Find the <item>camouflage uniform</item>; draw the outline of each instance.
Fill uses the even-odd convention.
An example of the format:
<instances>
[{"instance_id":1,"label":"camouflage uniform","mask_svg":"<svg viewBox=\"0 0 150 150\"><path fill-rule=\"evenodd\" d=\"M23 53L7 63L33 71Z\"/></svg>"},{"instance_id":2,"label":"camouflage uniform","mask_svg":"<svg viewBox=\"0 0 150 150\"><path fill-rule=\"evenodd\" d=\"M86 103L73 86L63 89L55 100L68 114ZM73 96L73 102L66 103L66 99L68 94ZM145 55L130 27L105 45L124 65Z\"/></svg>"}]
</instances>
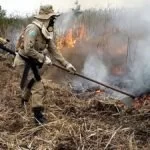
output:
<instances>
[{"instance_id":1,"label":"camouflage uniform","mask_svg":"<svg viewBox=\"0 0 150 150\"><path fill-rule=\"evenodd\" d=\"M20 56L18 56L20 55L26 57L30 57L35 59L42 63L43 62L45 57L43 53L46 50L58 61L65 67L69 65L70 63L66 61L62 55L59 50L57 50L56 46L51 38L48 39L43 32L44 32L42 26L42 21L46 22L50 17L54 15L53 11L52 10L52 6L41 6L40 10L39 15L35 16L36 19L38 19L41 21L40 22L37 20L27 26L24 32L21 36L22 39L19 41L23 41L23 44L17 44L18 53L20 54L15 56L14 65L16 66L20 66L24 65L24 62ZM32 107L34 108L41 107L42 109L43 105L44 93L44 86L42 82L43 81L36 81L33 85L31 89L32 97L31 96L32 103ZM26 100L27 99L30 97L30 90L25 88L23 94ZM44 19L42 20L40 20L40 19Z\"/></svg>"}]
</instances>

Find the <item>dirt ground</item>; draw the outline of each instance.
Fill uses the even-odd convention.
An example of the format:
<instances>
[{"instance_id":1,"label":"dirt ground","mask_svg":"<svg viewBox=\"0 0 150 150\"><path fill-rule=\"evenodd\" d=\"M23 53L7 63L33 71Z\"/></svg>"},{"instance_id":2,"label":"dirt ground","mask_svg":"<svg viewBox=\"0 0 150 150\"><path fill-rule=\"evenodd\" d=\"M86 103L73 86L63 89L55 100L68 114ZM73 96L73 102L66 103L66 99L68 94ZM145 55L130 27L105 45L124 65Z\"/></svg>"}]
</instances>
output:
<instances>
[{"instance_id":1,"label":"dirt ground","mask_svg":"<svg viewBox=\"0 0 150 150\"><path fill-rule=\"evenodd\" d=\"M100 93L88 96L84 96L80 97L73 93L69 88L55 83L49 80L45 80L46 98L44 102L45 108L45 115L49 123L36 127L33 121L33 115L31 111L30 101L26 106L26 108L20 108L20 92L17 74L15 70L11 66L12 61L7 61L6 57L0 56L0 70L1 72L0 77L1 81L0 88L0 150L71 150L150 150L150 105L148 97L144 97L144 101L140 100L135 103L134 107L130 108L125 107L121 102L111 100Z\"/></svg>"}]
</instances>

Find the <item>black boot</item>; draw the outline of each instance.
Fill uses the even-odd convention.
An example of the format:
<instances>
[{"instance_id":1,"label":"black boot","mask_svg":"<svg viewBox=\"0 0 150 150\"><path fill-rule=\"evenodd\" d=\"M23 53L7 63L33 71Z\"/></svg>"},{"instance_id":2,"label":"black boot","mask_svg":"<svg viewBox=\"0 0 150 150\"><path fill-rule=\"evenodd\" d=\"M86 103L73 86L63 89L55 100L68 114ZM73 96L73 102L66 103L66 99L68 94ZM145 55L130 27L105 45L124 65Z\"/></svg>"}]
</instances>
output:
<instances>
[{"instance_id":1,"label":"black boot","mask_svg":"<svg viewBox=\"0 0 150 150\"><path fill-rule=\"evenodd\" d=\"M35 119L35 123L38 125L45 123L46 123L46 119L43 115L42 113L44 109L41 107L34 107L33 110L34 115Z\"/></svg>"}]
</instances>

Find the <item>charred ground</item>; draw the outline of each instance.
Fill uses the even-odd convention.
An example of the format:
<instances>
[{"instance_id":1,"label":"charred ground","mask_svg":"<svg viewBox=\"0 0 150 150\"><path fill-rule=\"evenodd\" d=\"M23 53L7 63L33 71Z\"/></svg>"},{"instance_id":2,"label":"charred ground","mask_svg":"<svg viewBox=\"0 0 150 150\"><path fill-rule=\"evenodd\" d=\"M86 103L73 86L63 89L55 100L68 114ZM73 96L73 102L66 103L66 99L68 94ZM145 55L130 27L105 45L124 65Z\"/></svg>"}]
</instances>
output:
<instances>
[{"instance_id":1,"label":"charred ground","mask_svg":"<svg viewBox=\"0 0 150 150\"><path fill-rule=\"evenodd\" d=\"M63 87L48 80L44 80L46 90L47 94L44 103L46 107L45 114L48 119L48 123L42 126L37 127L34 125L33 118L31 111L30 102L27 105L26 110L20 107L20 94L18 78L16 75L16 71L10 66L12 62L7 60L7 56L0 56L0 68L1 72L0 77L1 81L0 88L0 137L0 149L17 149L44 150L48 149L59 150L99 150L103 149L116 150L133 150L137 149L148 150L150 147L150 108L149 97L144 97L144 104L143 99L136 102L133 108L128 109L120 101L114 101L108 98L106 98L103 92L89 97L78 97L67 87Z\"/></svg>"}]
</instances>

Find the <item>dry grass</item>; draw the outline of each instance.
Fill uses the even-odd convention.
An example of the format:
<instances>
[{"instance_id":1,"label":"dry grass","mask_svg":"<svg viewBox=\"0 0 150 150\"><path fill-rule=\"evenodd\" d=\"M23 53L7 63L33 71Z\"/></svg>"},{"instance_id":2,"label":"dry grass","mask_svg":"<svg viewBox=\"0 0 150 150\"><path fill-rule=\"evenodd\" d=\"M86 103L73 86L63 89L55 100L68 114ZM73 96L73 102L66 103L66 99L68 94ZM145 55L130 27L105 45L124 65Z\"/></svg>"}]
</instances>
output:
<instances>
[{"instance_id":1,"label":"dry grass","mask_svg":"<svg viewBox=\"0 0 150 150\"><path fill-rule=\"evenodd\" d=\"M11 68L11 63L6 61L5 57L1 57L0 69L1 71L0 78L1 76L0 93L1 94L0 101L1 104L0 109L0 149L19 150L105 150L135 150L139 149L146 150L150 149L150 113L149 111L150 105L143 106L141 109L137 110L133 108L129 110L119 103L106 98L102 95L96 95L93 97L85 99L79 99L67 88L54 83L50 81L45 80L45 85L47 94L44 102L45 108L45 115L49 123L36 127L33 121L33 116L32 116L30 103L27 104L26 111L22 108L20 108L20 95L18 85L18 77L16 77L16 71Z\"/></svg>"},{"instance_id":2,"label":"dry grass","mask_svg":"<svg viewBox=\"0 0 150 150\"><path fill-rule=\"evenodd\" d=\"M1 81L0 88L0 140L0 149L5 150L71 150L139 150L150 150L150 104L148 103L144 105L138 110L133 108L129 109L125 108L122 104L112 100L100 94L83 97L78 97L70 91L67 87L63 87L50 81L45 80L46 97L44 102L45 108L45 115L48 120L47 124L36 127L33 121L33 115L31 111L30 101L27 105L26 109L20 108L20 99L19 80L17 76L17 72L11 67L11 63L6 60L8 56L0 56L0 70L1 72L0 77ZM96 31L98 38L101 34L101 38L97 42L97 47L107 48L107 40L112 29L109 25L111 21L109 14L105 14L105 12L96 13L86 12L79 20L82 25L83 21L87 26L89 33L89 35L95 31ZM76 62L76 57L79 61L79 54L77 53L72 60L72 62ZM84 53L80 52L80 57L84 58ZM96 28L100 28L99 32L97 32ZM79 64L80 68L84 61ZM100 15L102 18L98 19ZM93 16L96 16L96 20Z\"/></svg>"}]
</instances>

